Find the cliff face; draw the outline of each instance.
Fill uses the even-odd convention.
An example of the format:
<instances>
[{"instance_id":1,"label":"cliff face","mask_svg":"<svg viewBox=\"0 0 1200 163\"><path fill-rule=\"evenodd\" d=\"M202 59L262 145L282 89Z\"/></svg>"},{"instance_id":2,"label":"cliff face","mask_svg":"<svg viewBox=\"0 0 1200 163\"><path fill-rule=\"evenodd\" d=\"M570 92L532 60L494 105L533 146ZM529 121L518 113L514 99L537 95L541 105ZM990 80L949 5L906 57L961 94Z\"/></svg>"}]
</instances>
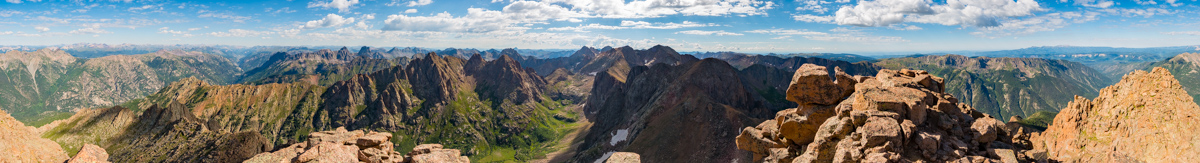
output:
<instances>
[{"instance_id":1,"label":"cliff face","mask_svg":"<svg viewBox=\"0 0 1200 163\"><path fill-rule=\"evenodd\" d=\"M773 120L768 120L754 127L745 127L737 138L737 148L754 152L754 161L779 162L861 162L960 161L975 162L982 161L1011 162L1036 160L1023 154L1028 148L1027 133L1019 124L1013 123L1006 124L965 104L961 103L953 96L945 93L944 79L919 70L881 70L875 77L856 77L837 71L831 76L822 66L804 65L795 74L787 93L787 99L796 103L799 107L778 112Z\"/></svg>"},{"instance_id":2,"label":"cliff face","mask_svg":"<svg viewBox=\"0 0 1200 163\"><path fill-rule=\"evenodd\" d=\"M170 83L188 77L195 77L205 81L223 84L231 82L241 71L233 63L224 57L196 52L174 51L165 50L147 54L133 55L115 55L89 59L77 59L60 50L52 49L44 49L32 52L11 51L0 59L0 72L4 72L0 77L11 83L0 83L6 87L0 88L0 106L9 109L20 120L40 125L56 118L66 117L61 113L72 111L76 109L115 105L153 93Z\"/></svg>"},{"instance_id":3,"label":"cliff face","mask_svg":"<svg viewBox=\"0 0 1200 163\"><path fill-rule=\"evenodd\" d=\"M1049 157L1056 160L1072 162L1089 162L1106 161L1129 162L1185 162L1198 159L1200 152L1196 142L1200 142L1200 137L1195 132L1200 130L1200 125L1195 124L1200 116L1200 109L1175 76L1163 68L1154 68L1151 72L1135 71L1124 76L1118 83L1100 90L1099 96L1092 100L1078 96L1055 117L1052 125L1038 136L1034 136L1033 143L1036 148L1048 151Z\"/></svg>"},{"instance_id":4,"label":"cliff face","mask_svg":"<svg viewBox=\"0 0 1200 163\"><path fill-rule=\"evenodd\" d=\"M606 159L616 152L628 151L642 155L641 159L650 162L702 162L727 161L749 157L745 153L739 152L732 146L733 140L728 138L736 134L737 128L755 123L766 117L771 111L754 99L751 92L747 91L738 75L738 71L724 62L716 59L707 59L698 62L686 63L677 66L658 64L649 67L637 66L629 70L627 78L612 87L601 87L599 83L606 82L617 82L619 78L603 76L597 77L597 85L593 92L598 92L600 88L608 88L605 94L593 94L593 97L604 96L604 101L591 100L585 108L595 123L586 136L586 140L573 159L580 162Z\"/></svg>"},{"instance_id":5,"label":"cliff face","mask_svg":"<svg viewBox=\"0 0 1200 163\"><path fill-rule=\"evenodd\" d=\"M1076 95L1094 97L1100 88L1113 82L1104 74L1082 64L1068 61L1031 58L1004 58L970 57L955 55L946 55L885 59L875 64L894 69L906 68L927 70L930 74L946 78L946 92L959 98L963 103L967 103L983 112L1000 117L1019 116L1028 117L1040 111L1054 112L1063 107Z\"/></svg>"},{"instance_id":6,"label":"cliff face","mask_svg":"<svg viewBox=\"0 0 1200 163\"><path fill-rule=\"evenodd\" d=\"M39 137L34 127L27 126L10 116L5 112L0 109L0 162L61 162L67 160L67 155L59 145L48 139Z\"/></svg>"}]
</instances>

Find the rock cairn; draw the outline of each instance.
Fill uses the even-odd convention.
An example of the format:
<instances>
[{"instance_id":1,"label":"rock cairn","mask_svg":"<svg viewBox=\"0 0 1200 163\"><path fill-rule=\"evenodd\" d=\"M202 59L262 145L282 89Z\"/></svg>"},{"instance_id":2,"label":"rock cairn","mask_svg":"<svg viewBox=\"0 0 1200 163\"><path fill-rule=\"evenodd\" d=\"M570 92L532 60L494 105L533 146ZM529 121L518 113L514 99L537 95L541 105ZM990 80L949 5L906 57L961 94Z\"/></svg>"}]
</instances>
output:
<instances>
[{"instance_id":1,"label":"rock cairn","mask_svg":"<svg viewBox=\"0 0 1200 163\"><path fill-rule=\"evenodd\" d=\"M290 146L268 153L261 153L244 162L266 163L291 162L355 162L378 163L423 163L432 162L451 163L470 162L466 156L461 156L458 149L444 149L438 144L425 144L419 145L406 155L400 153L393 150L393 144L389 141L392 137L391 133L377 132L367 132L363 130L348 131L340 126L337 130L311 133L307 141L290 145Z\"/></svg>"},{"instance_id":2,"label":"rock cairn","mask_svg":"<svg viewBox=\"0 0 1200 163\"><path fill-rule=\"evenodd\" d=\"M736 139L737 148L753 152L755 162L794 162L798 163L821 162L939 162L957 161L976 162L982 161L1001 162L1034 161L1026 152L1030 147L1026 130L1017 123L1006 123L978 111L943 92L943 79L919 70L881 70L875 77L849 76L836 67L832 75L822 66L805 64L797 70L786 94L788 100L798 103L798 107L778 112L775 119L766 121L754 127L746 127Z\"/></svg>"}]
</instances>

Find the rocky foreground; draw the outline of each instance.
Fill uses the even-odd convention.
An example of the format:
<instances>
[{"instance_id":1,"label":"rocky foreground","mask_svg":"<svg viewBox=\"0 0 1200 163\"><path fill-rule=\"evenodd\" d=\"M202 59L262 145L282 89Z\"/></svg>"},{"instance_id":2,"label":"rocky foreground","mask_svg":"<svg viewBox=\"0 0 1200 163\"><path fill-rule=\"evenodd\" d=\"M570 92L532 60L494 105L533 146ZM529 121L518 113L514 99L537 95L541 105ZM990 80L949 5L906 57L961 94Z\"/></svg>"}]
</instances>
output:
<instances>
[{"instance_id":1,"label":"rocky foreground","mask_svg":"<svg viewBox=\"0 0 1200 163\"><path fill-rule=\"evenodd\" d=\"M1069 162L1191 162L1200 159L1200 138L1197 134L1200 128L1200 108L1183 88L1173 75L1163 68L1154 68L1151 72L1135 71L1124 76L1120 82L1101 90L1099 96L1093 100L1077 97L1055 117L1053 124L1045 132L1033 137L1034 143L1035 148L1047 150L1051 159Z\"/></svg>"},{"instance_id":2,"label":"rocky foreground","mask_svg":"<svg viewBox=\"0 0 1200 163\"><path fill-rule=\"evenodd\" d=\"M471 161L465 156L461 156L459 149L443 149L441 144L424 144L416 146L412 151L405 155L393 150L393 145L390 141L392 137L391 133L369 132L362 130L348 131L344 128L337 128L336 130L311 133L307 141L293 144L289 146L272 152L259 154L245 161L251 163L305 162L351 162L384 163L467 163Z\"/></svg>"},{"instance_id":3,"label":"rocky foreground","mask_svg":"<svg viewBox=\"0 0 1200 163\"><path fill-rule=\"evenodd\" d=\"M13 118L6 112L0 109L0 151L5 151L0 153L0 162L61 162L67 159L67 155L59 145L48 139L39 137L34 127L27 126Z\"/></svg>"},{"instance_id":4,"label":"rocky foreground","mask_svg":"<svg viewBox=\"0 0 1200 163\"><path fill-rule=\"evenodd\" d=\"M923 161L943 162L950 161L981 161L1002 162L1035 161L1041 153L1027 152L1030 143L1024 139L1028 135L1018 124L1012 123L1007 124L958 101L955 97L943 92L943 79L918 70L882 70L874 77L850 76L838 70L831 76L824 66L804 65L797 70L787 92L787 99L797 103L799 107L778 112L775 120L768 120L755 127L746 127L737 138L737 148L754 152L756 162L900 162Z\"/></svg>"},{"instance_id":5,"label":"rocky foreground","mask_svg":"<svg viewBox=\"0 0 1200 163\"><path fill-rule=\"evenodd\" d=\"M1200 108L1166 69L1156 67L1152 72L1138 71L1128 74L1118 83L1103 89L1094 101L1078 97L1059 113L1045 132L1036 133L1017 123L1020 117L1012 117L1007 124L959 102L956 98L944 92L943 79L918 70L881 70L876 77L849 76L836 70L832 78L823 66L805 65L797 71L787 92L787 99L797 103L799 107L778 112L776 118L762 123L755 127L746 127L737 138L737 148L753 152L755 162L1059 162L1188 162L1200 156L1198 147L1200 126L1194 123L1200 118Z\"/></svg>"}]
</instances>

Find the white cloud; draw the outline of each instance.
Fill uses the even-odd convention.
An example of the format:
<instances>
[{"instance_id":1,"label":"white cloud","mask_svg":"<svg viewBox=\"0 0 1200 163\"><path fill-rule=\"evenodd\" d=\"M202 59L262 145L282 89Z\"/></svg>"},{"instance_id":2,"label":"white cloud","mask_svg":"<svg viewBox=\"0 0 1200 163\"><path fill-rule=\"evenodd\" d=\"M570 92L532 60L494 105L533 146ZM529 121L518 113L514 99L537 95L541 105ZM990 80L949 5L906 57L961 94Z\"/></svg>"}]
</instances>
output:
<instances>
[{"instance_id":1,"label":"white cloud","mask_svg":"<svg viewBox=\"0 0 1200 163\"><path fill-rule=\"evenodd\" d=\"M35 30L39 32L46 32L50 30L49 28L45 27L35 27Z\"/></svg>"},{"instance_id":2,"label":"white cloud","mask_svg":"<svg viewBox=\"0 0 1200 163\"><path fill-rule=\"evenodd\" d=\"M1074 4L1083 6L1088 7L1103 8L1107 8L1112 6L1116 3L1110 0L1074 0L1075 2ZM1059 0L1059 2L1066 3L1072 0ZM1142 2L1137 2L1140 3Z\"/></svg>"},{"instance_id":3,"label":"white cloud","mask_svg":"<svg viewBox=\"0 0 1200 163\"><path fill-rule=\"evenodd\" d=\"M9 17L15 15L23 14L23 12L10 10L3 10L5 11L0 11L0 17Z\"/></svg>"},{"instance_id":4,"label":"white cloud","mask_svg":"<svg viewBox=\"0 0 1200 163\"><path fill-rule=\"evenodd\" d=\"M785 39L791 37L782 37L785 36L801 36L810 40L825 41L848 42L853 42L873 44L878 43L905 42L909 42L901 37L885 36L872 36L857 30L839 27L830 30L831 33L811 31L804 29L765 29L746 31L748 33L753 33L775 35L780 36L771 39Z\"/></svg>"},{"instance_id":5,"label":"white cloud","mask_svg":"<svg viewBox=\"0 0 1200 163\"><path fill-rule=\"evenodd\" d=\"M409 1L407 4L408 7L412 7L428 5L434 2L431 0L412 0L414 1Z\"/></svg>"},{"instance_id":6,"label":"white cloud","mask_svg":"<svg viewBox=\"0 0 1200 163\"><path fill-rule=\"evenodd\" d=\"M341 26L355 22L355 18L345 18L339 15L333 13L326 15L323 19L309 21L300 25L299 28L302 29L314 29L318 28L337 27Z\"/></svg>"},{"instance_id":7,"label":"white cloud","mask_svg":"<svg viewBox=\"0 0 1200 163\"><path fill-rule=\"evenodd\" d=\"M194 31L202 29L203 28L189 28L186 30L190 31Z\"/></svg>"},{"instance_id":8,"label":"white cloud","mask_svg":"<svg viewBox=\"0 0 1200 163\"><path fill-rule=\"evenodd\" d=\"M333 0L329 2L320 1L322 2L320 2L314 1L309 3L307 7L310 8L318 8L316 7L325 8L335 8L339 10L339 12L350 12L349 8L354 5L359 3L359 0Z\"/></svg>"},{"instance_id":9,"label":"white cloud","mask_svg":"<svg viewBox=\"0 0 1200 163\"><path fill-rule=\"evenodd\" d=\"M265 35L273 34L276 32L264 31L259 31L240 29L231 29L226 32L212 32L207 34L207 35L219 37L251 37Z\"/></svg>"},{"instance_id":10,"label":"white cloud","mask_svg":"<svg viewBox=\"0 0 1200 163\"><path fill-rule=\"evenodd\" d=\"M823 6L825 4L829 4L832 2L821 0L801 0L797 2L800 2L802 6L801 7L797 7L796 10L801 11L809 11L819 13L826 13L829 9Z\"/></svg>"},{"instance_id":11,"label":"white cloud","mask_svg":"<svg viewBox=\"0 0 1200 163\"><path fill-rule=\"evenodd\" d=\"M831 16L820 16L805 14L796 14L798 15L793 15L793 19L800 21L815 23L832 23L835 17Z\"/></svg>"},{"instance_id":12,"label":"white cloud","mask_svg":"<svg viewBox=\"0 0 1200 163\"><path fill-rule=\"evenodd\" d=\"M746 31L744 32L751 33L765 34L778 35L828 35L828 33L821 32L809 31L805 29L761 29L759 30Z\"/></svg>"},{"instance_id":13,"label":"white cloud","mask_svg":"<svg viewBox=\"0 0 1200 163\"><path fill-rule=\"evenodd\" d=\"M779 39L779 40L791 38L793 36L781 36L772 38L770 39Z\"/></svg>"},{"instance_id":14,"label":"white cloud","mask_svg":"<svg viewBox=\"0 0 1200 163\"><path fill-rule=\"evenodd\" d=\"M887 27L890 29L899 30L922 30L923 28L917 26L911 25L904 25L898 24L894 24Z\"/></svg>"},{"instance_id":15,"label":"white cloud","mask_svg":"<svg viewBox=\"0 0 1200 163\"><path fill-rule=\"evenodd\" d=\"M243 23L247 20L251 19L250 17L246 16L238 16L233 14L227 13L217 13L210 11L201 10L200 13L203 13L197 16L200 18L214 18L227 19L233 22L242 23Z\"/></svg>"},{"instance_id":16,"label":"white cloud","mask_svg":"<svg viewBox=\"0 0 1200 163\"><path fill-rule=\"evenodd\" d=\"M408 9L403 12L404 13L416 13L419 11L416 9Z\"/></svg>"},{"instance_id":17,"label":"white cloud","mask_svg":"<svg viewBox=\"0 0 1200 163\"><path fill-rule=\"evenodd\" d=\"M1095 12L1080 13L1078 12L1064 12L1060 13L1052 13L1024 19L1015 19L1006 21L999 26L981 28L976 32L972 32L971 34L976 36L993 38L1007 36L1028 34L1045 31L1053 31L1057 29L1065 27L1071 24L1083 23L1086 22L1096 20L1099 14Z\"/></svg>"},{"instance_id":18,"label":"white cloud","mask_svg":"<svg viewBox=\"0 0 1200 163\"><path fill-rule=\"evenodd\" d=\"M713 31L693 30L688 30L686 31L680 31L675 33L675 34L679 34L700 35L706 35L727 36L739 36L744 35L739 33L726 32L722 30L717 31Z\"/></svg>"},{"instance_id":19,"label":"white cloud","mask_svg":"<svg viewBox=\"0 0 1200 163\"><path fill-rule=\"evenodd\" d=\"M1165 9L1161 8L1153 8L1137 9L1115 8L1108 9L1102 9L1098 11L1114 15L1119 15L1127 17L1131 17L1140 16L1147 18L1152 17L1158 15L1170 15L1176 13L1170 10Z\"/></svg>"},{"instance_id":20,"label":"white cloud","mask_svg":"<svg viewBox=\"0 0 1200 163\"><path fill-rule=\"evenodd\" d=\"M619 26L615 26L603 25L594 23L572 27L560 27L548 28L549 31L570 31L585 32L589 29L604 29L608 30L623 29L672 29L696 27L719 26L718 24L712 23L705 24L688 21L684 21L680 23L670 22L665 23L659 22L654 23L642 21L635 21L623 20Z\"/></svg>"},{"instance_id":21,"label":"white cloud","mask_svg":"<svg viewBox=\"0 0 1200 163\"><path fill-rule=\"evenodd\" d=\"M724 16L727 15L750 16L757 15L767 15L766 11L775 7L775 3L770 1L748 0L634 0L627 3L623 0L548 0L544 3L562 3L570 5L573 11L580 11L586 14L598 17L611 18L637 18L658 17L670 15Z\"/></svg>"},{"instance_id":22,"label":"white cloud","mask_svg":"<svg viewBox=\"0 0 1200 163\"><path fill-rule=\"evenodd\" d=\"M1172 35L1185 35L1200 36L1200 31L1173 31L1171 32L1163 32L1163 34Z\"/></svg>"},{"instance_id":23,"label":"white cloud","mask_svg":"<svg viewBox=\"0 0 1200 163\"><path fill-rule=\"evenodd\" d=\"M907 22L983 27L1000 26L1000 21L1014 17L1029 16L1035 12L1043 10L1037 2L1033 0L947 0L945 4L935 4L930 0L876 0L872 1L860 1L857 5L841 7L836 13L835 21L840 25L846 25L876 27L880 27Z\"/></svg>"},{"instance_id":24,"label":"white cloud","mask_svg":"<svg viewBox=\"0 0 1200 163\"><path fill-rule=\"evenodd\" d=\"M374 17L375 14L363 14L362 17L363 20L370 20L375 19L375 15Z\"/></svg>"},{"instance_id":25,"label":"white cloud","mask_svg":"<svg viewBox=\"0 0 1200 163\"><path fill-rule=\"evenodd\" d=\"M510 31L527 29L527 27L521 27L514 24L537 23L544 23L551 20L556 21L560 21L581 22L577 17L584 17L585 15L571 11L561 6L529 1L517 1L505 7L500 11L490 10L479 8L468 8L468 12L465 16L457 17L451 15L445 12L429 16L389 15L382 30L395 31L432 31L455 32L471 32L476 33L506 30Z\"/></svg>"},{"instance_id":26,"label":"white cloud","mask_svg":"<svg viewBox=\"0 0 1200 163\"><path fill-rule=\"evenodd\" d=\"M94 28L82 28L80 29L75 30L68 32L71 34L80 34L84 35L89 34L104 34L113 33L102 29Z\"/></svg>"}]
</instances>

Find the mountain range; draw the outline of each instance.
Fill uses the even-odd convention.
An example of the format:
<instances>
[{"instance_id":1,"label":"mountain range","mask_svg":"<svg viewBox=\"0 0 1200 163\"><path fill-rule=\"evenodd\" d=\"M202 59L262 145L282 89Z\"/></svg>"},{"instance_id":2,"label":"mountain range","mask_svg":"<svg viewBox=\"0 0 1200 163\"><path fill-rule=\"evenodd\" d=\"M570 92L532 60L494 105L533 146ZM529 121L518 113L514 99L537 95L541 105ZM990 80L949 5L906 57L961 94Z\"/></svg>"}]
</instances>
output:
<instances>
[{"instance_id":1,"label":"mountain range","mask_svg":"<svg viewBox=\"0 0 1200 163\"><path fill-rule=\"evenodd\" d=\"M820 73L837 82L872 83L862 86L893 85L937 93L928 109L937 109L940 100L950 102L961 111L940 110L956 124L930 132L959 136L958 141L980 140L960 133L986 117L1002 126L1009 125L997 120L1012 116L1030 132L1052 129L1057 122L1055 113L1076 105L1079 98L1098 98L1107 94L1101 89L1119 81L1110 73L1165 68L1154 73L1169 72L1187 92L1200 88L1195 71L1199 67L1197 53L1184 53L1161 60L1147 59L1102 71L1095 66L1067 59L939 55L928 55L881 59L869 59L851 54L759 55L728 52L688 55L662 45L643 49L628 47L583 47L569 54L540 51L538 56L524 55L520 49L484 50L450 48L439 50L411 48L383 50L363 47L358 50L261 47L236 61L202 51L162 50L146 54L78 58L64 50L51 48L28 52L13 50L0 57L0 92L0 106L23 124L42 126L30 132L57 143L72 157L92 143L112 154L108 160L119 162L236 162L284 148L295 149L300 142L317 142L310 133L347 130L394 133L388 140L402 154L429 142L459 150L473 162L594 162L635 152L648 162L733 162L766 159L772 150L738 150L747 126L766 133L772 121L780 124L798 108L815 107L814 103L796 101L790 90L798 82ZM1025 132L1003 131L1007 145L1018 145L1029 138ZM986 152L969 155L985 157L993 147L985 147L940 152ZM836 89L850 95L855 87L829 86L814 90ZM918 127L932 127L946 122L919 123L914 117L906 117ZM852 96L878 101L876 94ZM905 117L915 112L891 110ZM816 152L809 160L827 159ZM803 150L786 158L802 158ZM831 110L837 103L820 103ZM1034 149L1023 146L1016 153ZM903 124L905 119L895 119L892 123ZM956 143L946 138L940 143Z\"/></svg>"}]
</instances>

